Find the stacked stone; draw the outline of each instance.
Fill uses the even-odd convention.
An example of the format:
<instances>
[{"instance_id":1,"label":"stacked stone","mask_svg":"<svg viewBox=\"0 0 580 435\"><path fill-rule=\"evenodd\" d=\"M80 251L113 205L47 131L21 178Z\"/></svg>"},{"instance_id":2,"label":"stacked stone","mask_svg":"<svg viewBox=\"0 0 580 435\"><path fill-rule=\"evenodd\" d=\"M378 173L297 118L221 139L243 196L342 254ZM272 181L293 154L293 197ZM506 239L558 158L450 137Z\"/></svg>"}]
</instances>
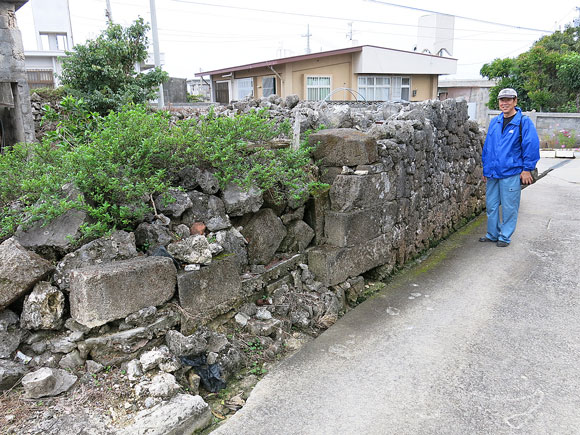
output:
<instances>
[{"instance_id":1,"label":"stacked stone","mask_svg":"<svg viewBox=\"0 0 580 435\"><path fill-rule=\"evenodd\" d=\"M336 284L380 266L387 272L409 260L457 227L461 222L482 210L484 190L479 159L484 138L476 123L468 120L466 103L448 99L444 104L437 101L407 105L383 124L374 125L367 134L348 129L326 130L310 135L310 144L316 147L315 158L321 162L324 180L332 184L327 204L321 205L324 224L316 226L316 237L325 243L309 251L309 263L318 278L328 284Z\"/></svg>"}]
</instances>

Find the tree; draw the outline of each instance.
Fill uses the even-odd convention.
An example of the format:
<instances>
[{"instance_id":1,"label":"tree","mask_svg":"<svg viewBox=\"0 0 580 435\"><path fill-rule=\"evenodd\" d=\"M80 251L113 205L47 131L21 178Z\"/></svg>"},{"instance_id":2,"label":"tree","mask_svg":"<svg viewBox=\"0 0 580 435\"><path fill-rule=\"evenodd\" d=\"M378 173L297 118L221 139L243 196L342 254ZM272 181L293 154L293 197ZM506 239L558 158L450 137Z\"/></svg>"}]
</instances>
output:
<instances>
[{"instance_id":1,"label":"tree","mask_svg":"<svg viewBox=\"0 0 580 435\"><path fill-rule=\"evenodd\" d=\"M147 73L138 73L135 69L135 65L147 59L148 42L147 33L149 26L140 18L130 26L125 28L117 24L109 23L107 28L94 40L90 40L84 45L76 45L71 52L67 52L67 57L63 58L63 71L60 78L67 92L78 98L82 98L91 110L105 115L111 110L118 111L124 105L128 103L144 103L154 97L156 88L167 79L168 75L159 68L154 69Z\"/></svg>"},{"instance_id":2,"label":"tree","mask_svg":"<svg viewBox=\"0 0 580 435\"><path fill-rule=\"evenodd\" d=\"M480 71L481 75L490 79L497 79L497 84L490 91L490 99L488 105L491 109L498 109L497 94L502 88L509 87L516 89L518 93L518 105L524 110L533 110L554 112L561 111L580 111L580 91L578 79L580 75L580 62L577 58L580 54L580 27L568 27L563 32L557 31L536 41L530 49L516 58L496 59L492 62L483 66Z\"/></svg>"}]
</instances>

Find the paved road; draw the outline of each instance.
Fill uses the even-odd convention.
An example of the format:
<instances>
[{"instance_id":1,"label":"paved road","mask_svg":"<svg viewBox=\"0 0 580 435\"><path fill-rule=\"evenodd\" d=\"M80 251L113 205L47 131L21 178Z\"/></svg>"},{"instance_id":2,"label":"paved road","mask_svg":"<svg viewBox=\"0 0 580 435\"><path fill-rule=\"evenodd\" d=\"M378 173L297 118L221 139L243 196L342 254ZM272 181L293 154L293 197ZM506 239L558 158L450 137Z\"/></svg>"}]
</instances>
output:
<instances>
[{"instance_id":1,"label":"paved road","mask_svg":"<svg viewBox=\"0 0 580 435\"><path fill-rule=\"evenodd\" d=\"M245 407L212 434L530 434L580 434L580 168L580 158L559 166L522 193L520 221L511 245L501 249L490 243L478 243L477 238L485 233L485 218L481 218L440 245L426 262L397 278L382 292L350 312L317 339L283 362L257 385ZM542 168L556 165L544 161Z\"/></svg>"}]
</instances>

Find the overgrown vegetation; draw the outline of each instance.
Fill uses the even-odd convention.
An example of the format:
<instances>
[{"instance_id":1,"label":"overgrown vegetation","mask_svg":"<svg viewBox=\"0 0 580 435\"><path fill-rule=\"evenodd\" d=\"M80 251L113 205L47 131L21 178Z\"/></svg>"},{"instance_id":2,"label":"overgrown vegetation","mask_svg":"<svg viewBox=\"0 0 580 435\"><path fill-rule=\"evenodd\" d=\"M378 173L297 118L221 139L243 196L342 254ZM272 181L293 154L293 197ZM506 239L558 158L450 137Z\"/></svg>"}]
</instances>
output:
<instances>
[{"instance_id":1,"label":"overgrown vegetation","mask_svg":"<svg viewBox=\"0 0 580 435\"><path fill-rule=\"evenodd\" d=\"M142 104L153 98L160 84L167 80L168 74L159 68L155 68L146 73L136 72L135 65L147 60L148 36L149 25L140 18L130 26L125 28L119 25L109 22L108 26L96 39L87 41L85 45L76 45L62 60L63 71L60 78L64 88L67 93L85 101L89 109L104 115L111 110L119 111L127 103Z\"/></svg>"},{"instance_id":2,"label":"overgrown vegetation","mask_svg":"<svg viewBox=\"0 0 580 435\"><path fill-rule=\"evenodd\" d=\"M45 135L42 142L16 146L0 157L0 238L12 235L19 225L29 225L37 221L45 223L71 209L85 210L91 221L82 228L83 240L99 237L115 229L133 230L136 224L152 211L151 200L153 195L167 192L170 187L177 187L178 172L185 167L194 166L211 170L224 188L230 182L247 187L253 185L264 191L268 190L279 201L302 198L328 188L315 179L307 146L302 146L299 150L283 149L269 149L264 145L273 138L288 134L290 128L288 122L278 126L268 119L264 111L230 117L219 117L211 111L206 116L173 124L168 112L152 112L142 105L126 105L119 111L102 115L88 110L87 103L69 96L63 99L61 113L47 109L45 120L58 121L56 129ZM64 184L71 187L63 191Z\"/></svg>"},{"instance_id":3,"label":"overgrown vegetation","mask_svg":"<svg viewBox=\"0 0 580 435\"><path fill-rule=\"evenodd\" d=\"M497 85L490 90L490 99L488 105L491 109L498 109L497 95L502 88L509 87L516 89L518 93L518 105L524 110L533 110L553 112L580 112L580 27L569 27L562 31L558 31L543 37L533 44L531 49L515 58L496 59L492 62L483 66L480 71L481 75L490 79L498 79Z\"/></svg>"}]
</instances>

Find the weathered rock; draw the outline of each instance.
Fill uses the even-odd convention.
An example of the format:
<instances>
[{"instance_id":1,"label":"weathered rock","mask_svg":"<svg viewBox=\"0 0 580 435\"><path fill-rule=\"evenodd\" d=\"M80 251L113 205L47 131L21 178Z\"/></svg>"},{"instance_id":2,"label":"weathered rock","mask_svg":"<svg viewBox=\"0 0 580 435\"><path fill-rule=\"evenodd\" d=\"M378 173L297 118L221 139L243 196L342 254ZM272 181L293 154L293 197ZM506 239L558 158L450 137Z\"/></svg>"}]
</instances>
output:
<instances>
[{"instance_id":1,"label":"weathered rock","mask_svg":"<svg viewBox=\"0 0 580 435\"><path fill-rule=\"evenodd\" d=\"M127 330L117 332L107 333L97 336L88 338L83 342L78 343L79 349L84 349L91 357L95 361L106 366L119 364L137 358L143 351L162 344L163 338L168 331L178 325L180 320L178 314L171 310L166 309L158 311L155 321L145 326L142 326Z\"/></svg>"},{"instance_id":2,"label":"weathered rock","mask_svg":"<svg viewBox=\"0 0 580 435\"><path fill-rule=\"evenodd\" d=\"M326 213L325 226L325 235L327 243L331 245L341 247L359 245L390 231L397 217L398 205L395 201L371 208L346 212L339 212L329 211Z\"/></svg>"},{"instance_id":3,"label":"weathered rock","mask_svg":"<svg viewBox=\"0 0 580 435\"><path fill-rule=\"evenodd\" d=\"M231 216L241 216L250 212L254 213L259 210L263 203L262 194L260 190L253 186L248 189L244 189L237 185L230 183L224 190L222 193L222 198L225 205L226 212Z\"/></svg>"},{"instance_id":4,"label":"weathered rock","mask_svg":"<svg viewBox=\"0 0 580 435\"><path fill-rule=\"evenodd\" d=\"M175 291L176 269L171 260L163 257L139 257L139 258L73 270L70 276L70 293L71 315L77 322L89 327L100 326L112 320L122 318L145 307L161 305L172 297Z\"/></svg>"},{"instance_id":5,"label":"weathered rock","mask_svg":"<svg viewBox=\"0 0 580 435\"><path fill-rule=\"evenodd\" d=\"M83 366L85 363L85 359L81 357L79 350L73 350L72 352L64 356L59 362L59 367L63 369L75 370L76 369Z\"/></svg>"},{"instance_id":6,"label":"weathered rock","mask_svg":"<svg viewBox=\"0 0 580 435\"><path fill-rule=\"evenodd\" d=\"M342 105L330 105L321 110L320 117L320 123L324 124L327 128L331 129L346 128L351 128L353 125L351 117L351 111L349 105L344 104Z\"/></svg>"},{"instance_id":7,"label":"weathered rock","mask_svg":"<svg viewBox=\"0 0 580 435\"><path fill-rule=\"evenodd\" d=\"M241 267L248 264L247 250L246 248L247 242L242 234L236 228L229 228L231 229L215 232L216 242L223 247L225 253L233 254L236 263Z\"/></svg>"},{"instance_id":8,"label":"weathered rock","mask_svg":"<svg viewBox=\"0 0 580 435\"><path fill-rule=\"evenodd\" d=\"M280 320L271 318L273 319L263 320L251 319L248 321L247 328L248 332L254 335L263 336L269 336L274 333L277 329L282 326L282 322Z\"/></svg>"},{"instance_id":9,"label":"weathered rock","mask_svg":"<svg viewBox=\"0 0 580 435\"><path fill-rule=\"evenodd\" d=\"M161 347L153 349L142 354L139 360L141 364L142 369L146 372L156 368L158 368L159 364L169 359L170 357L169 350L166 346L161 346Z\"/></svg>"},{"instance_id":10,"label":"weathered rock","mask_svg":"<svg viewBox=\"0 0 580 435\"><path fill-rule=\"evenodd\" d=\"M292 110L298 104L300 100L298 95L294 94L289 95L284 98L284 103L287 109Z\"/></svg>"},{"instance_id":11,"label":"weathered rock","mask_svg":"<svg viewBox=\"0 0 580 435\"><path fill-rule=\"evenodd\" d=\"M9 238L0 245L0 311L11 303L31 290L36 283L45 278L54 268L49 262L33 252L28 251L14 238Z\"/></svg>"},{"instance_id":12,"label":"weathered rock","mask_svg":"<svg viewBox=\"0 0 580 435\"><path fill-rule=\"evenodd\" d=\"M226 212L226 208L223 201L218 197L194 191L188 193L193 205L190 209L186 211L182 217L182 221L189 226L196 221L200 221L204 223L210 231L216 231L228 228L232 225Z\"/></svg>"},{"instance_id":13,"label":"weathered rock","mask_svg":"<svg viewBox=\"0 0 580 435\"><path fill-rule=\"evenodd\" d=\"M228 257L213 262L210 266L202 268L198 271L185 272L178 275L178 288L180 304L189 314L200 318L213 316L224 312L241 297L241 284L237 264L232 257Z\"/></svg>"},{"instance_id":14,"label":"weathered rock","mask_svg":"<svg viewBox=\"0 0 580 435\"><path fill-rule=\"evenodd\" d=\"M175 330L169 330L165 337L167 345L172 354L179 356L195 356L200 355L206 352L208 345L205 335L207 335L204 330L196 332L194 335L186 336Z\"/></svg>"},{"instance_id":15,"label":"weathered rock","mask_svg":"<svg viewBox=\"0 0 580 435\"><path fill-rule=\"evenodd\" d=\"M190 228L186 225L182 224L178 224L174 229L174 231L178 239L184 239L188 237L191 235Z\"/></svg>"},{"instance_id":16,"label":"weathered rock","mask_svg":"<svg viewBox=\"0 0 580 435\"><path fill-rule=\"evenodd\" d=\"M103 365L95 361L91 360L87 360L85 364L86 369L87 373L96 374L100 372L104 369Z\"/></svg>"},{"instance_id":17,"label":"weathered rock","mask_svg":"<svg viewBox=\"0 0 580 435\"><path fill-rule=\"evenodd\" d=\"M26 365L10 360L4 359L0 359L0 391L6 390L11 388L27 373L28 369Z\"/></svg>"},{"instance_id":18,"label":"weathered rock","mask_svg":"<svg viewBox=\"0 0 580 435\"><path fill-rule=\"evenodd\" d=\"M81 237L80 227L88 221L86 212L78 210L69 210L43 226L40 222L25 231L16 231L15 237L23 247L35 250L35 251L52 258L57 258L71 251L74 245L74 241Z\"/></svg>"},{"instance_id":19,"label":"weathered rock","mask_svg":"<svg viewBox=\"0 0 580 435\"><path fill-rule=\"evenodd\" d=\"M211 171L205 170L199 170L196 174L196 180L204 193L212 195L218 192L219 188L219 181Z\"/></svg>"},{"instance_id":20,"label":"weathered rock","mask_svg":"<svg viewBox=\"0 0 580 435\"><path fill-rule=\"evenodd\" d=\"M133 381L137 380L143 376L143 371L141 363L139 360L132 360L127 363L126 373L127 371L127 376L129 380Z\"/></svg>"},{"instance_id":21,"label":"weathered rock","mask_svg":"<svg viewBox=\"0 0 580 435\"><path fill-rule=\"evenodd\" d=\"M364 133L351 129L343 128L341 129L334 129L324 130L314 133L309 136L309 144L314 147L313 157L324 166L341 166L345 165L349 166L373 163L378 160L378 150L376 142L369 136Z\"/></svg>"},{"instance_id":22,"label":"weathered rock","mask_svg":"<svg viewBox=\"0 0 580 435\"><path fill-rule=\"evenodd\" d=\"M116 231L111 236L98 239L84 245L76 251L68 254L58 263L54 276L54 281L61 290L68 290L69 284L69 274L71 270L98 264L102 264L116 261L129 259L138 256L135 243L135 234L122 231Z\"/></svg>"},{"instance_id":23,"label":"weathered rock","mask_svg":"<svg viewBox=\"0 0 580 435\"><path fill-rule=\"evenodd\" d=\"M157 307L151 306L142 309L136 312L131 314L125 318L125 324L126 324L132 327L139 326L145 326L152 323L155 320L157 312Z\"/></svg>"},{"instance_id":24,"label":"weathered rock","mask_svg":"<svg viewBox=\"0 0 580 435\"><path fill-rule=\"evenodd\" d=\"M157 247L162 246L166 246L174 240L169 230L166 226L158 224L152 224L144 222L140 224L135 231L135 240L137 246L143 249L152 251Z\"/></svg>"},{"instance_id":25,"label":"weathered rock","mask_svg":"<svg viewBox=\"0 0 580 435\"><path fill-rule=\"evenodd\" d=\"M175 378L172 374L168 373L161 373L152 377L151 383L147 387L150 395L154 397L158 397L164 399L168 399L172 397L180 391L181 387L177 382Z\"/></svg>"},{"instance_id":26,"label":"weathered rock","mask_svg":"<svg viewBox=\"0 0 580 435\"><path fill-rule=\"evenodd\" d=\"M381 174L359 175L337 175L329 193L332 211L349 211L357 209L372 208L395 199L395 192L391 188L391 184L387 173L379 173Z\"/></svg>"},{"instance_id":27,"label":"weathered rock","mask_svg":"<svg viewBox=\"0 0 580 435\"><path fill-rule=\"evenodd\" d=\"M42 368L24 376L22 380L22 385L24 389L26 398L37 398L51 396L55 396L69 390L77 380L77 376L70 374L66 370L51 368Z\"/></svg>"},{"instance_id":28,"label":"weathered rock","mask_svg":"<svg viewBox=\"0 0 580 435\"><path fill-rule=\"evenodd\" d=\"M281 243L278 249L281 252L304 252L314 238L314 230L302 220L298 220L296 221L292 221L287 227L287 234Z\"/></svg>"},{"instance_id":29,"label":"weathered rock","mask_svg":"<svg viewBox=\"0 0 580 435\"><path fill-rule=\"evenodd\" d=\"M24 334L23 330L19 328L19 318L15 313L7 309L0 312L0 359L10 358L20 344Z\"/></svg>"},{"instance_id":30,"label":"weathered rock","mask_svg":"<svg viewBox=\"0 0 580 435\"><path fill-rule=\"evenodd\" d=\"M286 229L280 220L271 209L263 209L256 213L243 229L242 234L248 242L248 259L251 264L268 264L274 257L275 253L286 235Z\"/></svg>"},{"instance_id":31,"label":"weathered rock","mask_svg":"<svg viewBox=\"0 0 580 435\"><path fill-rule=\"evenodd\" d=\"M180 261L191 264L207 264L211 263L212 255L208 240L202 235L194 235L185 239L169 244L167 248L168 252Z\"/></svg>"},{"instance_id":32,"label":"weathered rock","mask_svg":"<svg viewBox=\"0 0 580 435\"><path fill-rule=\"evenodd\" d=\"M211 423L212 415L209 405L199 396L193 396L186 394L179 394L174 397L168 402L157 405L150 409L142 411L137 414L135 419L136 423L124 429L121 433L123 435L172 435L189 434L205 428Z\"/></svg>"},{"instance_id":33,"label":"weathered rock","mask_svg":"<svg viewBox=\"0 0 580 435\"><path fill-rule=\"evenodd\" d=\"M62 317L65 305L65 298L62 292L47 282L40 282L35 285L33 290L25 299L20 320L21 327L27 329L36 330L40 329L57 330L61 328L64 322Z\"/></svg>"},{"instance_id":34,"label":"weathered rock","mask_svg":"<svg viewBox=\"0 0 580 435\"><path fill-rule=\"evenodd\" d=\"M155 204L157 211L169 216L178 217L182 215L184 211L192 207L192 201L186 193L176 189L169 189L169 191L163 194L159 195L155 198Z\"/></svg>"},{"instance_id":35,"label":"weathered rock","mask_svg":"<svg viewBox=\"0 0 580 435\"><path fill-rule=\"evenodd\" d=\"M326 246L316 247L308 252L308 263L312 272L314 273L317 279L328 285L334 285L344 281L350 277L356 277L367 271L384 263L392 249L391 240L393 235L385 234L371 240L364 244L351 247L341 248Z\"/></svg>"}]
</instances>

